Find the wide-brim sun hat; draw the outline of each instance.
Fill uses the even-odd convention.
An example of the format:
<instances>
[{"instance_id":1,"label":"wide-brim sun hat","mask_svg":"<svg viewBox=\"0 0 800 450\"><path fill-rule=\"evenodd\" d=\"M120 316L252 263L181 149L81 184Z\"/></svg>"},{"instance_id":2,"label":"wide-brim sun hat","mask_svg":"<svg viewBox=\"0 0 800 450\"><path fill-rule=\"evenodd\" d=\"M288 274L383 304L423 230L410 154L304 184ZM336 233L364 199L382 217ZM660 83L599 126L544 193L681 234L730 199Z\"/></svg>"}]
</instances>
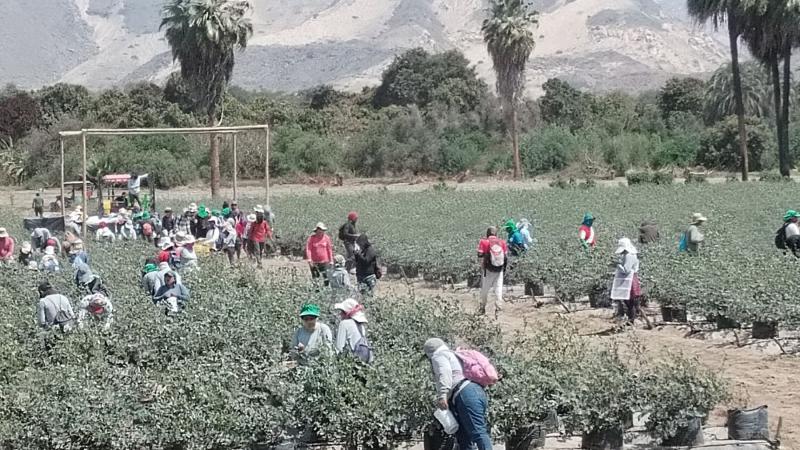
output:
<instances>
[{"instance_id":1,"label":"wide-brim sun hat","mask_svg":"<svg viewBox=\"0 0 800 450\"><path fill-rule=\"evenodd\" d=\"M70 244L70 248L69 253L72 254L79 253L77 252L83 251L83 241L79 239L74 241Z\"/></svg>"},{"instance_id":2,"label":"wide-brim sun hat","mask_svg":"<svg viewBox=\"0 0 800 450\"><path fill-rule=\"evenodd\" d=\"M346 264L346 260L344 256L342 255L336 255L334 258L334 263L335 267L342 267Z\"/></svg>"},{"instance_id":3,"label":"wide-brim sun hat","mask_svg":"<svg viewBox=\"0 0 800 450\"><path fill-rule=\"evenodd\" d=\"M319 229L320 230L327 231L328 229L323 222L318 222L315 226L314 231L315 229L315 231Z\"/></svg>"},{"instance_id":4,"label":"wide-brim sun hat","mask_svg":"<svg viewBox=\"0 0 800 450\"><path fill-rule=\"evenodd\" d=\"M638 251L632 242L629 238L619 238L617 249L615 250L615 254L620 254L626 251L630 254L636 254Z\"/></svg>"},{"instance_id":5,"label":"wide-brim sun hat","mask_svg":"<svg viewBox=\"0 0 800 450\"><path fill-rule=\"evenodd\" d=\"M262 213L262 215L265 211L263 206L259 204L260 205L256 205L253 210L257 213Z\"/></svg>"},{"instance_id":6,"label":"wide-brim sun hat","mask_svg":"<svg viewBox=\"0 0 800 450\"><path fill-rule=\"evenodd\" d=\"M159 242L159 247L163 250L165 250L174 246L174 245L169 237L162 237Z\"/></svg>"},{"instance_id":7,"label":"wide-brim sun hat","mask_svg":"<svg viewBox=\"0 0 800 450\"><path fill-rule=\"evenodd\" d=\"M255 222L256 220L256 215L254 214L249 214L246 219L247 219L248 222Z\"/></svg>"},{"instance_id":8,"label":"wide-brim sun hat","mask_svg":"<svg viewBox=\"0 0 800 450\"><path fill-rule=\"evenodd\" d=\"M691 220L693 224L696 224L702 222L706 222L707 218L700 213L696 213L692 214L691 219Z\"/></svg>"},{"instance_id":9,"label":"wide-brim sun hat","mask_svg":"<svg viewBox=\"0 0 800 450\"><path fill-rule=\"evenodd\" d=\"M195 213L198 211L198 207L196 203L193 202L189 204L188 211L194 213Z\"/></svg>"},{"instance_id":10,"label":"wide-brim sun hat","mask_svg":"<svg viewBox=\"0 0 800 450\"><path fill-rule=\"evenodd\" d=\"M334 304L334 310L343 312L345 315L359 323L367 323L367 318L363 311L363 307L356 300L352 298L348 298L342 302Z\"/></svg>"},{"instance_id":11,"label":"wide-brim sun hat","mask_svg":"<svg viewBox=\"0 0 800 450\"><path fill-rule=\"evenodd\" d=\"M24 254L31 253L32 249L32 247L31 243L26 241L21 245L21 250L20 248L21 253L26 253Z\"/></svg>"},{"instance_id":12,"label":"wide-brim sun hat","mask_svg":"<svg viewBox=\"0 0 800 450\"><path fill-rule=\"evenodd\" d=\"M6 228L4 228L0 227L0 238L5 238L9 237L9 235Z\"/></svg>"},{"instance_id":13,"label":"wide-brim sun hat","mask_svg":"<svg viewBox=\"0 0 800 450\"><path fill-rule=\"evenodd\" d=\"M793 210L788 210L784 216L783 219L785 222L788 221L793 218L800 218L800 214L797 211Z\"/></svg>"},{"instance_id":14,"label":"wide-brim sun hat","mask_svg":"<svg viewBox=\"0 0 800 450\"><path fill-rule=\"evenodd\" d=\"M314 317L320 317L320 309L318 305L312 304L307 304L302 307L299 315L301 318L309 316Z\"/></svg>"},{"instance_id":15,"label":"wide-brim sun hat","mask_svg":"<svg viewBox=\"0 0 800 450\"><path fill-rule=\"evenodd\" d=\"M52 246L48 246L47 248L46 246L44 253L49 256L54 256L55 254L55 250Z\"/></svg>"}]
</instances>

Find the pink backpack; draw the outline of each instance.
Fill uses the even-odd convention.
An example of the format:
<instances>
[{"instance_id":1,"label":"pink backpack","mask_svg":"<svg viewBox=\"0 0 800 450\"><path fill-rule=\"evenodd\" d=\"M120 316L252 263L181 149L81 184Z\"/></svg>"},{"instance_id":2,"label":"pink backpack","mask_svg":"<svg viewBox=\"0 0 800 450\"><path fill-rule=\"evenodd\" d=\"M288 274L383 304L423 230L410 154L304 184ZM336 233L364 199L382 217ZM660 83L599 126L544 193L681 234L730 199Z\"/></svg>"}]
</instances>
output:
<instances>
[{"instance_id":1,"label":"pink backpack","mask_svg":"<svg viewBox=\"0 0 800 450\"><path fill-rule=\"evenodd\" d=\"M463 374L465 378L484 387L492 386L499 381L499 376L497 371L486 356L476 350L459 348L454 352L462 364Z\"/></svg>"}]
</instances>

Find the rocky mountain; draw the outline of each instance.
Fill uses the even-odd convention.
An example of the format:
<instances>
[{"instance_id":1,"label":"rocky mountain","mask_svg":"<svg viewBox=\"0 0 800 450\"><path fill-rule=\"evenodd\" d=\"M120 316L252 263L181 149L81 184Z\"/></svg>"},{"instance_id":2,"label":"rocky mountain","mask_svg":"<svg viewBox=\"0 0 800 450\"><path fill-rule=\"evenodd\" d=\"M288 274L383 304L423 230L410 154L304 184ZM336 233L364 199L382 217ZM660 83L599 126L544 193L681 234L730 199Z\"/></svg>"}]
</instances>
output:
<instances>
[{"instance_id":1,"label":"rocky mountain","mask_svg":"<svg viewBox=\"0 0 800 450\"><path fill-rule=\"evenodd\" d=\"M401 51L420 46L432 51L459 48L475 65L481 76L493 83L491 65L480 35L480 25L486 13L487 0L251 0L255 33L246 51L238 55L234 83L244 87L277 91L292 91L326 83L354 91L377 82L384 67ZM537 95L544 80L557 76L583 88L598 91L617 89L637 91L658 86L667 77L677 74L705 75L715 69L728 58L724 41L693 25L686 16L684 0L533 0L541 14L536 46L527 75L530 94ZM163 81L175 68L159 25L163 0L0 0L7 21L0 31L4 51L0 52L0 81L29 89L60 81L83 84L95 89L122 85L137 80Z\"/></svg>"}]
</instances>

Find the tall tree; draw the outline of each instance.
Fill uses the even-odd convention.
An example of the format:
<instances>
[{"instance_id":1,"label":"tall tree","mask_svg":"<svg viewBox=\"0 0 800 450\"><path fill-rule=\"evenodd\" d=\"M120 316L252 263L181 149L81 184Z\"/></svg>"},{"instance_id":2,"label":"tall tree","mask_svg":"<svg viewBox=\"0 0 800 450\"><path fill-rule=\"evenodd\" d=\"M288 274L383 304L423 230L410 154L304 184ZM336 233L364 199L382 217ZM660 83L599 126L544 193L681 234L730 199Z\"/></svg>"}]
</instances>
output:
<instances>
[{"instance_id":1,"label":"tall tree","mask_svg":"<svg viewBox=\"0 0 800 450\"><path fill-rule=\"evenodd\" d=\"M235 49L243 50L253 32L252 24L245 16L251 7L247 0L168 0L163 12L161 27L165 29L166 38L171 48L174 60L179 60L181 67L181 76L186 82L194 99L197 112L206 114L208 127L216 127L221 120L219 116L227 86L233 73ZM220 189L219 142L216 135L211 135L210 142L211 187L213 197L218 197Z\"/></svg>"},{"instance_id":2,"label":"tall tree","mask_svg":"<svg viewBox=\"0 0 800 450\"><path fill-rule=\"evenodd\" d=\"M744 37L752 54L768 68L772 76L780 174L785 177L789 177L792 165L789 149L790 95L792 90L791 75L791 52L800 40L800 10L796 0L749 0L747 15L748 25L744 33Z\"/></svg>"},{"instance_id":3,"label":"tall tree","mask_svg":"<svg viewBox=\"0 0 800 450\"><path fill-rule=\"evenodd\" d=\"M482 24L483 37L492 60L497 79L496 86L498 94L502 101L505 119L511 136L514 159L514 178L520 178L521 166L517 125L517 106L523 94L525 81L524 74L526 65L535 45L533 30L538 24L538 12L531 9L529 4L523 0L492 0L489 17Z\"/></svg>"},{"instance_id":4,"label":"tall tree","mask_svg":"<svg viewBox=\"0 0 800 450\"><path fill-rule=\"evenodd\" d=\"M738 127L740 150L742 157L742 180L747 181L749 169L747 146L747 137L739 60L738 49L738 41L743 31L744 21L743 3L750 0L687 0L688 13L699 22L711 21L717 29L724 20L727 24L731 58L731 64L736 114L738 122Z\"/></svg>"}]
</instances>

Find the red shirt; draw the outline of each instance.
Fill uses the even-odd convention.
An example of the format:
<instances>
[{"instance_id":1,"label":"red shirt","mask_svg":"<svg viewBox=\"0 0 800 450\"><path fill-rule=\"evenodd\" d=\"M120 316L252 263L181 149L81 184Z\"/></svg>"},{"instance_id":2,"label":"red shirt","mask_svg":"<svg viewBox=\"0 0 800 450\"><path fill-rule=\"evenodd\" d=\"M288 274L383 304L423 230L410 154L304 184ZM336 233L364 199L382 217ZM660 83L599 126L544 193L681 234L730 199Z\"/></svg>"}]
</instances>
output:
<instances>
[{"instance_id":1,"label":"red shirt","mask_svg":"<svg viewBox=\"0 0 800 450\"><path fill-rule=\"evenodd\" d=\"M596 244L596 237L593 228L589 226L585 225L581 225L579 228L579 235L581 239L585 241L589 246L594 247Z\"/></svg>"},{"instance_id":2,"label":"red shirt","mask_svg":"<svg viewBox=\"0 0 800 450\"><path fill-rule=\"evenodd\" d=\"M479 243L477 251L479 256L488 255L493 244L498 244L502 248L504 253L507 254L508 250L506 242L502 240L495 236L490 237L481 239Z\"/></svg>"},{"instance_id":3,"label":"red shirt","mask_svg":"<svg viewBox=\"0 0 800 450\"><path fill-rule=\"evenodd\" d=\"M14 242L12 238L9 237L5 238L0 238L0 259L9 259L13 258L14 250Z\"/></svg>"},{"instance_id":4,"label":"red shirt","mask_svg":"<svg viewBox=\"0 0 800 450\"><path fill-rule=\"evenodd\" d=\"M260 223L254 221L251 225L250 234L249 238L252 241L260 243L264 243L267 238L271 239L272 235L268 222L265 220Z\"/></svg>"},{"instance_id":5,"label":"red shirt","mask_svg":"<svg viewBox=\"0 0 800 450\"><path fill-rule=\"evenodd\" d=\"M237 234L239 238L243 238L245 233L247 223L243 221L238 221L235 226L235 229Z\"/></svg>"},{"instance_id":6,"label":"red shirt","mask_svg":"<svg viewBox=\"0 0 800 450\"><path fill-rule=\"evenodd\" d=\"M319 236L313 234L308 238L306 246L306 260L319 264L324 263L331 263L333 260L333 246L331 238L326 234Z\"/></svg>"}]
</instances>

